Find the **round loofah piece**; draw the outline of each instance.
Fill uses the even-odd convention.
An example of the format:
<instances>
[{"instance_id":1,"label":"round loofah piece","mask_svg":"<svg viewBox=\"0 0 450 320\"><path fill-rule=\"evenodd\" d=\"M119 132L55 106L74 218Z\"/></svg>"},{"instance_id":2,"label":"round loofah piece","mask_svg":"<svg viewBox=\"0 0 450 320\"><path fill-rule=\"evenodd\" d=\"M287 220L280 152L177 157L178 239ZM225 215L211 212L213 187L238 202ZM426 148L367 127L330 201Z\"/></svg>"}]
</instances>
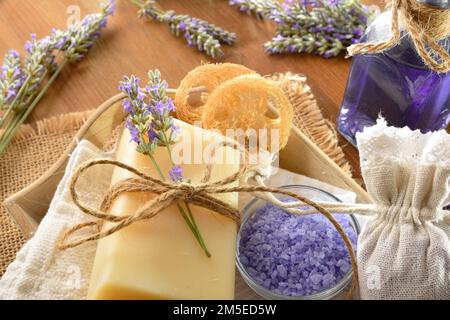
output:
<instances>
[{"instance_id":1,"label":"round loofah piece","mask_svg":"<svg viewBox=\"0 0 450 320\"><path fill-rule=\"evenodd\" d=\"M286 145L291 131L293 116L293 108L290 102L276 82L262 77L258 75L243 75L225 82L214 90L209 96L203 110L202 124L205 129L218 129L226 136L226 129L242 129L243 132L247 132L247 139L252 134L257 133L258 145L259 148L265 148L274 154ZM265 136L267 137L266 146L262 145L260 134L260 129L267 129L268 133ZM272 145L272 134L278 134L279 142ZM276 128L278 131L271 131Z\"/></svg>"},{"instance_id":2,"label":"round loofah piece","mask_svg":"<svg viewBox=\"0 0 450 320\"><path fill-rule=\"evenodd\" d=\"M244 74L256 74L256 72L239 64L227 63L222 64L205 64L198 67L189 72L181 82L177 90L174 101L177 111L177 118L191 124L202 119L202 113L205 101L206 101L209 94L217 87L224 82ZM195 101L195 97L191 97L192 89L200 89L200 98Z\"/></svg>"}]
</instances>

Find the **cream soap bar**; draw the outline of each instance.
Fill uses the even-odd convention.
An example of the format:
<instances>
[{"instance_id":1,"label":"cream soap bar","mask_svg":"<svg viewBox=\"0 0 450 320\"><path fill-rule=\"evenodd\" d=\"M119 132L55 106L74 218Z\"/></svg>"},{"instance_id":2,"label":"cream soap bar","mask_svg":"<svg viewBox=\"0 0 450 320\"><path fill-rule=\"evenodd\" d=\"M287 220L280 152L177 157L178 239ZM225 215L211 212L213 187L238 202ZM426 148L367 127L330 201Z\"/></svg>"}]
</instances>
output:
<instances>
[{"instance_id":1,"label":"cream soap bar","mask_svg":"<svg viewBox=\"0 0 450 320\"><path fill-rule=\"evenodd\" d=\"M174 204L150 220L138 222L99 241L93 268L88 295L88 299L233 299L235 282L235 250L237 226L235 222L209 210L191 205L197 224L212 255L209 259L201 248ZM224 138L216 134L190 125L175 119L177 125L181 128L180 137L183 141L174 146L174 150L182 143L191 147L191 156L188 148L181 153L186 159L191 158L190 164L182 163L183 177L190 179L194 184L202 179L206 166L198 147ZM129 130L124 130L118 145L116 159L151 175L157 177L156 173L148 157L135 151L135 144L130 142ZM234 149L226 147L216 154L216 162L222 160L222 164L215 164L210 181L216 181L235 173L239 166L239 156ZM126 193L115 200L110 212L117 215L132 214L144 203L156 195ZM163 147L158 147L155 154L156 160L166 175L171 168L167 150ZM237 208L238 196L235 192L216 196ZM133 175L117 167L113 173L112 184Z\"/></svg>"}]
</instances>

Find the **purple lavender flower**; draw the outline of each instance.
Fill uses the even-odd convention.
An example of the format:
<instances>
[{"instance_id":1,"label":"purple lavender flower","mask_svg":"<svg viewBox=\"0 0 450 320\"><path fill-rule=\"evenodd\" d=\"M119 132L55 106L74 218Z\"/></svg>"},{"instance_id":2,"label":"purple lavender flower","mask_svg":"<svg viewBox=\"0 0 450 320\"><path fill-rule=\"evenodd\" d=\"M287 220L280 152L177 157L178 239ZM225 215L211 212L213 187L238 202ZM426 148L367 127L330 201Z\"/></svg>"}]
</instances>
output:
<instances>
[{"instance_id":1,"label":"purple lavender flower","mask_svg":"<svg viewBox=\"0 0 450 320\"><path fill-rule=\"evenodd\" d=\"M51 74L57 66L55 60L54 47L50 37L44 37L43 39L37 40L36 35L32 33L31 38L26 44L25 48L27 55L24 62L20 77L21 77L20 83L21 84L14 89L15 94L10 103L15 112L20 112L28 107L36 96L44 79L46 74ZM19 97L19 91L23 92Z\"/></svg>"},{"instance_id":2,"label":"purple lavender flower","mask_svg":"<svg viewBox=\"0 0 450 320\"><path fill-rule=\"evenodd\" d=\"M5 56L1 70L0 77L0 109L6 105L9 105L16 96L18 92L24 81L24 75L22 67L19 53L15 50L10 50Z\"/></svg>"},{"instance_id":3,"label":"purple lavender flower","mask_svg":"<svg viewBox=\"0 0 450 320\"><path fill-rule=\"evenodd\" d=\"M123 108L124 106L124 111L129 114L132 113L132 104L130 100L128 99L126 99L122 104Z\"/></svg>"},{"instance_id":4,"label":"purple lavender flower","mask_svg":"<svg viewBox=\"0 0 450 320\"><path fill-rule=\"evenodd\" d=\"M182 170L181 166L174 166L169 172L169 176L172 181L175 182L179 182L183 179L182 174Z\"/></svg>"},{"instance_id":5,"label":"purple lavender flower","mask_svg":"<svg viewBox=\"0 0 450 320\"><path fill-rule=\"evenodd\" d=\"M229 0L229 4L232 6L237 6L241 12L244 12L248 14L253 14L262 19L263 18L269 15L272 10L276 10L279 5L277 1L269 0L251 0L253 1L245 0Z\"/></svg>"},{"instance_id":6,"label":"purple lavender flower","mask_svg":"<svg viewBox=\"0 0 450 320\"><path fill-rule=\"evenodd\" d=\"M159 70L155 70L148 73L149 80L146 87L146 92L140 86L140 79L133 75L129 77L125 76L120 83L119 89L127 96L123 103L124 111L128 114L128 118L126 126L130 133L133 141L138 144L137 150L143 154L152 155L157 146L164 146L174 144L177 137L178 127L174 125L174 121L171 113L175 111L175 107L172 99L167 94L168 85L166 81L162 79Z\"/></svg>"},{"instance_id":7,"label":"purple lavender flower","mask_svg":"<svg viewBox=\"0 0 450 320\"><path fill-rule=\"evenodd\" d=\"M156 69L153 71L149 71L148 76L149 80L147 86L150 102L149 100L148 109L152 117L151 123L155 131L160 133L159 136L159 144L162 145L173 144L175 141L177 128L174 124L173 117L170 115L175 111L175 106L172 99L167 94L168 85L166 81L162 79L160 71Z\"/></svg>"},{"instance_id":8,"label":"purple lavender flower","mask_svg":"<svg viewBox=\"0 0 450 320\"><path fill-rule=\"evenodd\" d=\"M145 101L146 96L143 92L139 85L141 80L133 75L130 77L125 76L121 82L119 88L127 97L122 104L126 113L128 113L128 118L126 123L126 127L129 131L131 136L131 140L135 142L140 150L140 152L146 154L157 146L147 145L145 139L149 131L149 124L150 116L147 105Z\"/></svg>"},{"instance_id":9,"label":"purple lavender flower","mask_svg":"<svg viewBox=\"0 0 450 320\"><path fill-rule=\"evenodd\" d=\"M163 23L167 23L172 33L178 37L183 36L187 42L188 46L195 47L200 51L214 58L224 55L221 47L221 43L231 45L235 43L236 39L236 34L227 31L207 21L185 15L178 15L173 11L162 11L156 8L156 4L155 1L147 1L141 5L141 8L139 12L140 16L145 16Z\"/></svg>"},{"instance_id":10,"label":"purple lavender flower","mask_svg":"<svg viewBox=\"0 0 450 320\"><path fill-rule=\"evenodd\" d=\"M186 23L183 21L181 21L178 25L179 30L184 31L185 31L187 27L186 28Z\"/></svg>"},{"instance_id":11,"label":"purple lavender flower","mask_svg":"<svg viewBox=\"0 0 450 320\"><path fill-rule=\"evenodd\" d=\"M89 50L99 38L101 29L106 27L108 17L113 15L115 7L114 0L109 0L109 2L102 5L102 11L99 13L87 15L81 22L72 26L67 30L66 35L67 40L65 44L58 43L58 45L65 53L66 58L70 61L82 59Z\"/></svg>"},{"instance_id":12,"label":"purple lavender flower","mask_svg":"<svg viewBox=\"0 0 450 320\"><path fill-rule=\"evenodd\" d=\"M64 31L53 29L51 35L38 40L35 34L31 34L31 38L25 45L26 56L22 66L19 56L15 51L11 51L9 56L5 57L5 62L2 68L2 77L0 84L0 108L7 104L7 109L0 119L0 128L12 124L11 129L3 132L0 138L0 154L4 151L18 129L46 92L64 68L67 62L77 60L84 56L100 35L100 31L106 24L107 17L112 13L115 3L111 0L108 4L102 6L102 13L89 15L79 24L75 25ZM9 122L13 111L17 116L18 121L13 123ZM56 55L64 53L64 58L61 63L57 63Z\"/></svg>"},{"instance_id":13,"label":"purple lavender flower","mask_svg":"<svg viewBox=\"0 0 450 320\"><path fill-rule=\"evenodd\" d=\"M147 134L149 138L149 142L157 141L159 138L158 134L155 130L154 126L151 124L149 129L147 133Z\"/></svg>"},{"instance_id":14,"label":"purple lavender flower","mask_svg":"<svg viewBox=\"0 0 450 320\"><path fill-rule=\"evenodd\" d=\"M31 38L25 45L25 50L27 53L24 64L24 74L22 83L24 86L23 93L20 97L14 96L17 100L14 104L14 111L20 112L29 106L37 94L46 75L52 75L57 69L56 56L57 52L63 52L68 61L79 60L86 54L100 34L99 32L106 24L106 19L112 12L114 5L113 0L107 4L102 6L102 12L97 14L92 14L85 17L81 23L75 25L64 31L53 29L51 35L38 40L35 34L31 34ZM12 97L13 92L17 93L17 89L10 91L10 97Z\"/></svg>"},{"instance_id":15,"label":"purple lavender flower","mask_svg":"<svg viewBox=\"0 0 450 320\"><path fill-rule=\"evenodd\" d=\"M139 145L141 142L141 135L137 127L132 121L128 120L125 125L128 130L130 131L131 139L133 141L137 144Z\"/></svg>"},{"instance_id":16,"label":"purple lavender flower","mask_svg":"<svg viewBox=\"0 0 450 320\"><path fill-rule=\"evenodd\" d=\"M240 11L251 13L267 18L275 22L276 26L276 34L271 41L263 45L269 54L275 54L287 52L302 52L315 53L327 57L335 56L360 39L363 31L366 27L368 19L373 13L369 8L353 0L305 0L299 1L287 0L282 3L270 0L231 0L230 4L239 7Z\"/></svg>"}]
</instances>

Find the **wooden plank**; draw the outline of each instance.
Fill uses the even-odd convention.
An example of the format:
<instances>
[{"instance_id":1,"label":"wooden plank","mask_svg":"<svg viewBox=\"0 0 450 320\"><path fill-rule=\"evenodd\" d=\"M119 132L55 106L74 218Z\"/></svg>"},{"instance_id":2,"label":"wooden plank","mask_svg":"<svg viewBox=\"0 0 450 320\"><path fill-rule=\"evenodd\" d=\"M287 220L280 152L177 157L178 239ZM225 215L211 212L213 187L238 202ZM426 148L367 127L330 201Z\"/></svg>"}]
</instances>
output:
<instances>
[{"instance_id":1,"label":"wooden plank","mask_svg":"<svg viewBox=\"0 0 450 320\"><path fill-rule=\"evenodd\" d=\"M32 114L29 121L69 112L86 110L94 108L117 93L118 83L124 74L135 74L144 78L148 69L159 68L172 87L176 87L187 72L202 62L211 61L208 57L187 46L183 39L177 39L171 35L166 25L137 18L137 8L127 0L116 0L116 13L98 44L89 54L85 60L67 68ZM225 46L225 57L221 60L243 64L263 74L288 71L305 74L322 110L327 118L334 122L343 96L349 68L350 61L341 56L327 60L313 55L292 55L270 56L265 53L262 45L272 37L274 30L272 22L260 21L239 12L238 8L230 7L227 0L193 0L187 1L165 0L160 2L164 8L200 17L238 34L238 43L232 47ZM1 0L0 5L0 53L1 57L10 48L20 49L22 53L24 43L29 39L30 33L36 33L40 37L49 34L52 28L65 28L70 17L71 6L78 6L82 16L98 10L97 1L87 0ZM343 142L345 152L359 178L359 159L356 150L351 146ZM373 3L381 3L381 0L369 0Z\"/></svg>"}]
</instances>

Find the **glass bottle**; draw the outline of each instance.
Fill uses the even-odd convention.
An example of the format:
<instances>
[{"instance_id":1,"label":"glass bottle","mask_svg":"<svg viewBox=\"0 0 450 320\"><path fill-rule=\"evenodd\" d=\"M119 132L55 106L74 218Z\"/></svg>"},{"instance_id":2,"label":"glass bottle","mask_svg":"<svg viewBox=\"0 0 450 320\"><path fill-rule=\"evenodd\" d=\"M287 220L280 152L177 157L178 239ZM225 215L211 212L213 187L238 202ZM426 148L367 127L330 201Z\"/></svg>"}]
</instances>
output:
<instances>
[{"instance_id":1,"label":"glass bottle","mask_svg":"<svg viewBox=\"0 0 450 320\"><path fill-rule=\"evenodd\" d=\"M390 125L400 127L407 126L412 129L419 129L423 132L439 130L448 126L450 121L450 73L438 73L431 70L427 67L417 53L414 45L407 33L403 31L400 43L382 53L359 55L354 55L344 98L337 121L338 131L356 147L355 135L365 127L374 125L380 115L384 117ZM384 12L370 25L361 41L373 42L386 41L391 37L391 12ZM447 0L422 0L429 1L440 2L440 6L450 5ZM448 45L450 38L441 40Z\"/></svg>"}]
</instances>

